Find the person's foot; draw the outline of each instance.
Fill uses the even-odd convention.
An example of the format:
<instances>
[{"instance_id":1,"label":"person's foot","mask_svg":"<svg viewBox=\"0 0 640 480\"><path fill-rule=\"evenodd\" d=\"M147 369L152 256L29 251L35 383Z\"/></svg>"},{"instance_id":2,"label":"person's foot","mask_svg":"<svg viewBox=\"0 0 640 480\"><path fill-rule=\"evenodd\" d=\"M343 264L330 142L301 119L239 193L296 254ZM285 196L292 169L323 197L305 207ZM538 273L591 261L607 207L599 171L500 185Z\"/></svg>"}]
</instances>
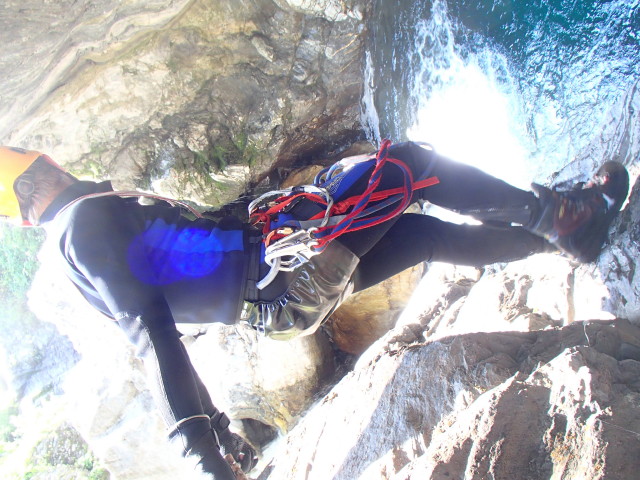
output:
<instances>
[{"instance_id":1,"label":"person's foot","mask_svg":"<svg viewBox=\"0 0 640 480\"><path fill-rule=\"evenodd\" d=\"M526 228L535 234L543 236L561 250L581 262L590 262L597 258L607 237L609 226L619 211L627 196L629 188L629 175L624 166L617 162L609 161L602 166L591 181L581 189L562 192L553 190L538 184L532 184L532 189L538 198L540 209Z\"/></svg>"}]
</instances>

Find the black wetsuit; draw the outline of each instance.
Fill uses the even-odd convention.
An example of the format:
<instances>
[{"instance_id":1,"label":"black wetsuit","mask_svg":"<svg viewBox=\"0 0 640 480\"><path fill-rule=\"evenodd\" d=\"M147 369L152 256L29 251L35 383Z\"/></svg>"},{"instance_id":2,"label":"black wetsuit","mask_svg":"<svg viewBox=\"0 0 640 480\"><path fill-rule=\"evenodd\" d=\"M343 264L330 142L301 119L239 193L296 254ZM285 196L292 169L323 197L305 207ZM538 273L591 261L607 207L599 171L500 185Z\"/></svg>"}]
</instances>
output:
<instances>
[{"instance_id":1,"label":"black wetsuit","mask_svg":"<svg viewBox=\"0 0 640 480\"><path fill-rule=\"evenodd\" d=\"M457 224L446 222L430 216L417 214L403 214L381 225L342 236L339 240L361 259L355 274L355 291L367 288L423 261L440 262L477 267L494 263L514 261L536 253L555 250L544 238L534 235L521 226L528 224L538 205L535 194L519 189L474 167L448 159L411 142L391 146L388 154L401 160L412 170L415 179L423 177L425 171L439 180L438 184L414 192L414 200L423 200L444 208L472 216L485 223L481 225ZM400 181L398 170L388 166L388 175L383 175L380 189L397 187ZM355 185L345 196L362 189L362 185Z\"/></svg>"}]
</instances>

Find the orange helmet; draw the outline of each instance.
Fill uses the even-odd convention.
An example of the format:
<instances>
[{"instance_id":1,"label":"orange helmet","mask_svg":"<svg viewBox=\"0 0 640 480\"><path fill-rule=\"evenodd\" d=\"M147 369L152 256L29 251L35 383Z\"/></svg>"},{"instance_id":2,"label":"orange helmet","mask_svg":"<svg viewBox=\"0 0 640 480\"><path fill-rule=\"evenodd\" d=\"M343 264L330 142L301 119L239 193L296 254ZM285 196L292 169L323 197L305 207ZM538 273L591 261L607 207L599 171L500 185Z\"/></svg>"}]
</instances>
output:
<instances>
[{"instance_id":1,"label":"orange helmet","mask_svg":"<svg viewBox=\"0 0 640 480\"><path fill-rule=\"evenodd\" d=\"M27 170L37 158L44 155L40 152L27 150L19 148L4 146L0 148L0 216L8 217L14 219L21 219L21 215L17 197L13 188L15 180Z\"/></svg>"}]
</instances>

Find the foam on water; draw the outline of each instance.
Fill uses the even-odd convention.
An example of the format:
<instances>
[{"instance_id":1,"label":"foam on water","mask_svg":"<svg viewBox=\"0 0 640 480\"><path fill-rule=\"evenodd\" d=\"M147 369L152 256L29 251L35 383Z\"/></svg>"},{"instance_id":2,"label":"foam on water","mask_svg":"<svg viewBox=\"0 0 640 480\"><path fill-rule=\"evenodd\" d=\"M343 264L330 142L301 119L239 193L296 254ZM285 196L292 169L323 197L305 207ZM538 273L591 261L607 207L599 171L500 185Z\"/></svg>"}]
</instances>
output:
<instances>
[{"instance_id":1,"label":"foam on water","mask_svg":"<svg viewBox=\"0 0 640 480\"><path fill-rule=\"evenodd\" d=\"M537 0L531 3L514 4L495 1L437 0L430 2L401 1L393 10L380 0L373 9L372 30L367 81L370 86L367 99L375 101L375 110L368 104L367 113L372 130L379 129L371 138L389 137L396 141L408 139L430 142L443 154L477 166L520 187L527 187L531 180L544 182L571 160L606 128L606 113L627 91L639 72L639 0L603 2L587 0L581 3L558 0Z\"/></svg>"}]
</instances>

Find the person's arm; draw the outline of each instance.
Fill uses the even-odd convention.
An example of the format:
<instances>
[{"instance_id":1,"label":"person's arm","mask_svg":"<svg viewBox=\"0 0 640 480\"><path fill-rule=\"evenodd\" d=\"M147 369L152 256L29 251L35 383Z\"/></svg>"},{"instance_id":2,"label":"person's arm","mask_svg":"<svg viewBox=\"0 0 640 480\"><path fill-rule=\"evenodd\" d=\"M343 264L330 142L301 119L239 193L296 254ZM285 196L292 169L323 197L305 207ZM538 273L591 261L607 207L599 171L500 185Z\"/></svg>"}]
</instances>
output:
<instances>
[{"instance_id":1,"label":"person's arm","mask_svg":"<svg viewBox=\"0 0 640 480\"><path fill-rule=\"evenodd\" d=\"M202 457L201 463L206 472L210 470L223 478L229 478L230 470L220 455L212 431L209 415L217 411L203 386L198 385L199 379L180 340L170 308L161 288L154 280L154 266L150 265L147 252L141 237L144 230L144 221L137 205L130 206L118 196L82 202L70 213L71 217L62 247L67 260L91 285L131 341L137 348L138 355L142 357L152 382L150 386L165 421L181 437L186 449ZM226 451L234 453L246 468L255 465L255 452L239 438L224 428L220 439ZM210 412L205 410L207 404ZM213 445L206 448L202 445Z\"/></svg>"}]
</instances>

